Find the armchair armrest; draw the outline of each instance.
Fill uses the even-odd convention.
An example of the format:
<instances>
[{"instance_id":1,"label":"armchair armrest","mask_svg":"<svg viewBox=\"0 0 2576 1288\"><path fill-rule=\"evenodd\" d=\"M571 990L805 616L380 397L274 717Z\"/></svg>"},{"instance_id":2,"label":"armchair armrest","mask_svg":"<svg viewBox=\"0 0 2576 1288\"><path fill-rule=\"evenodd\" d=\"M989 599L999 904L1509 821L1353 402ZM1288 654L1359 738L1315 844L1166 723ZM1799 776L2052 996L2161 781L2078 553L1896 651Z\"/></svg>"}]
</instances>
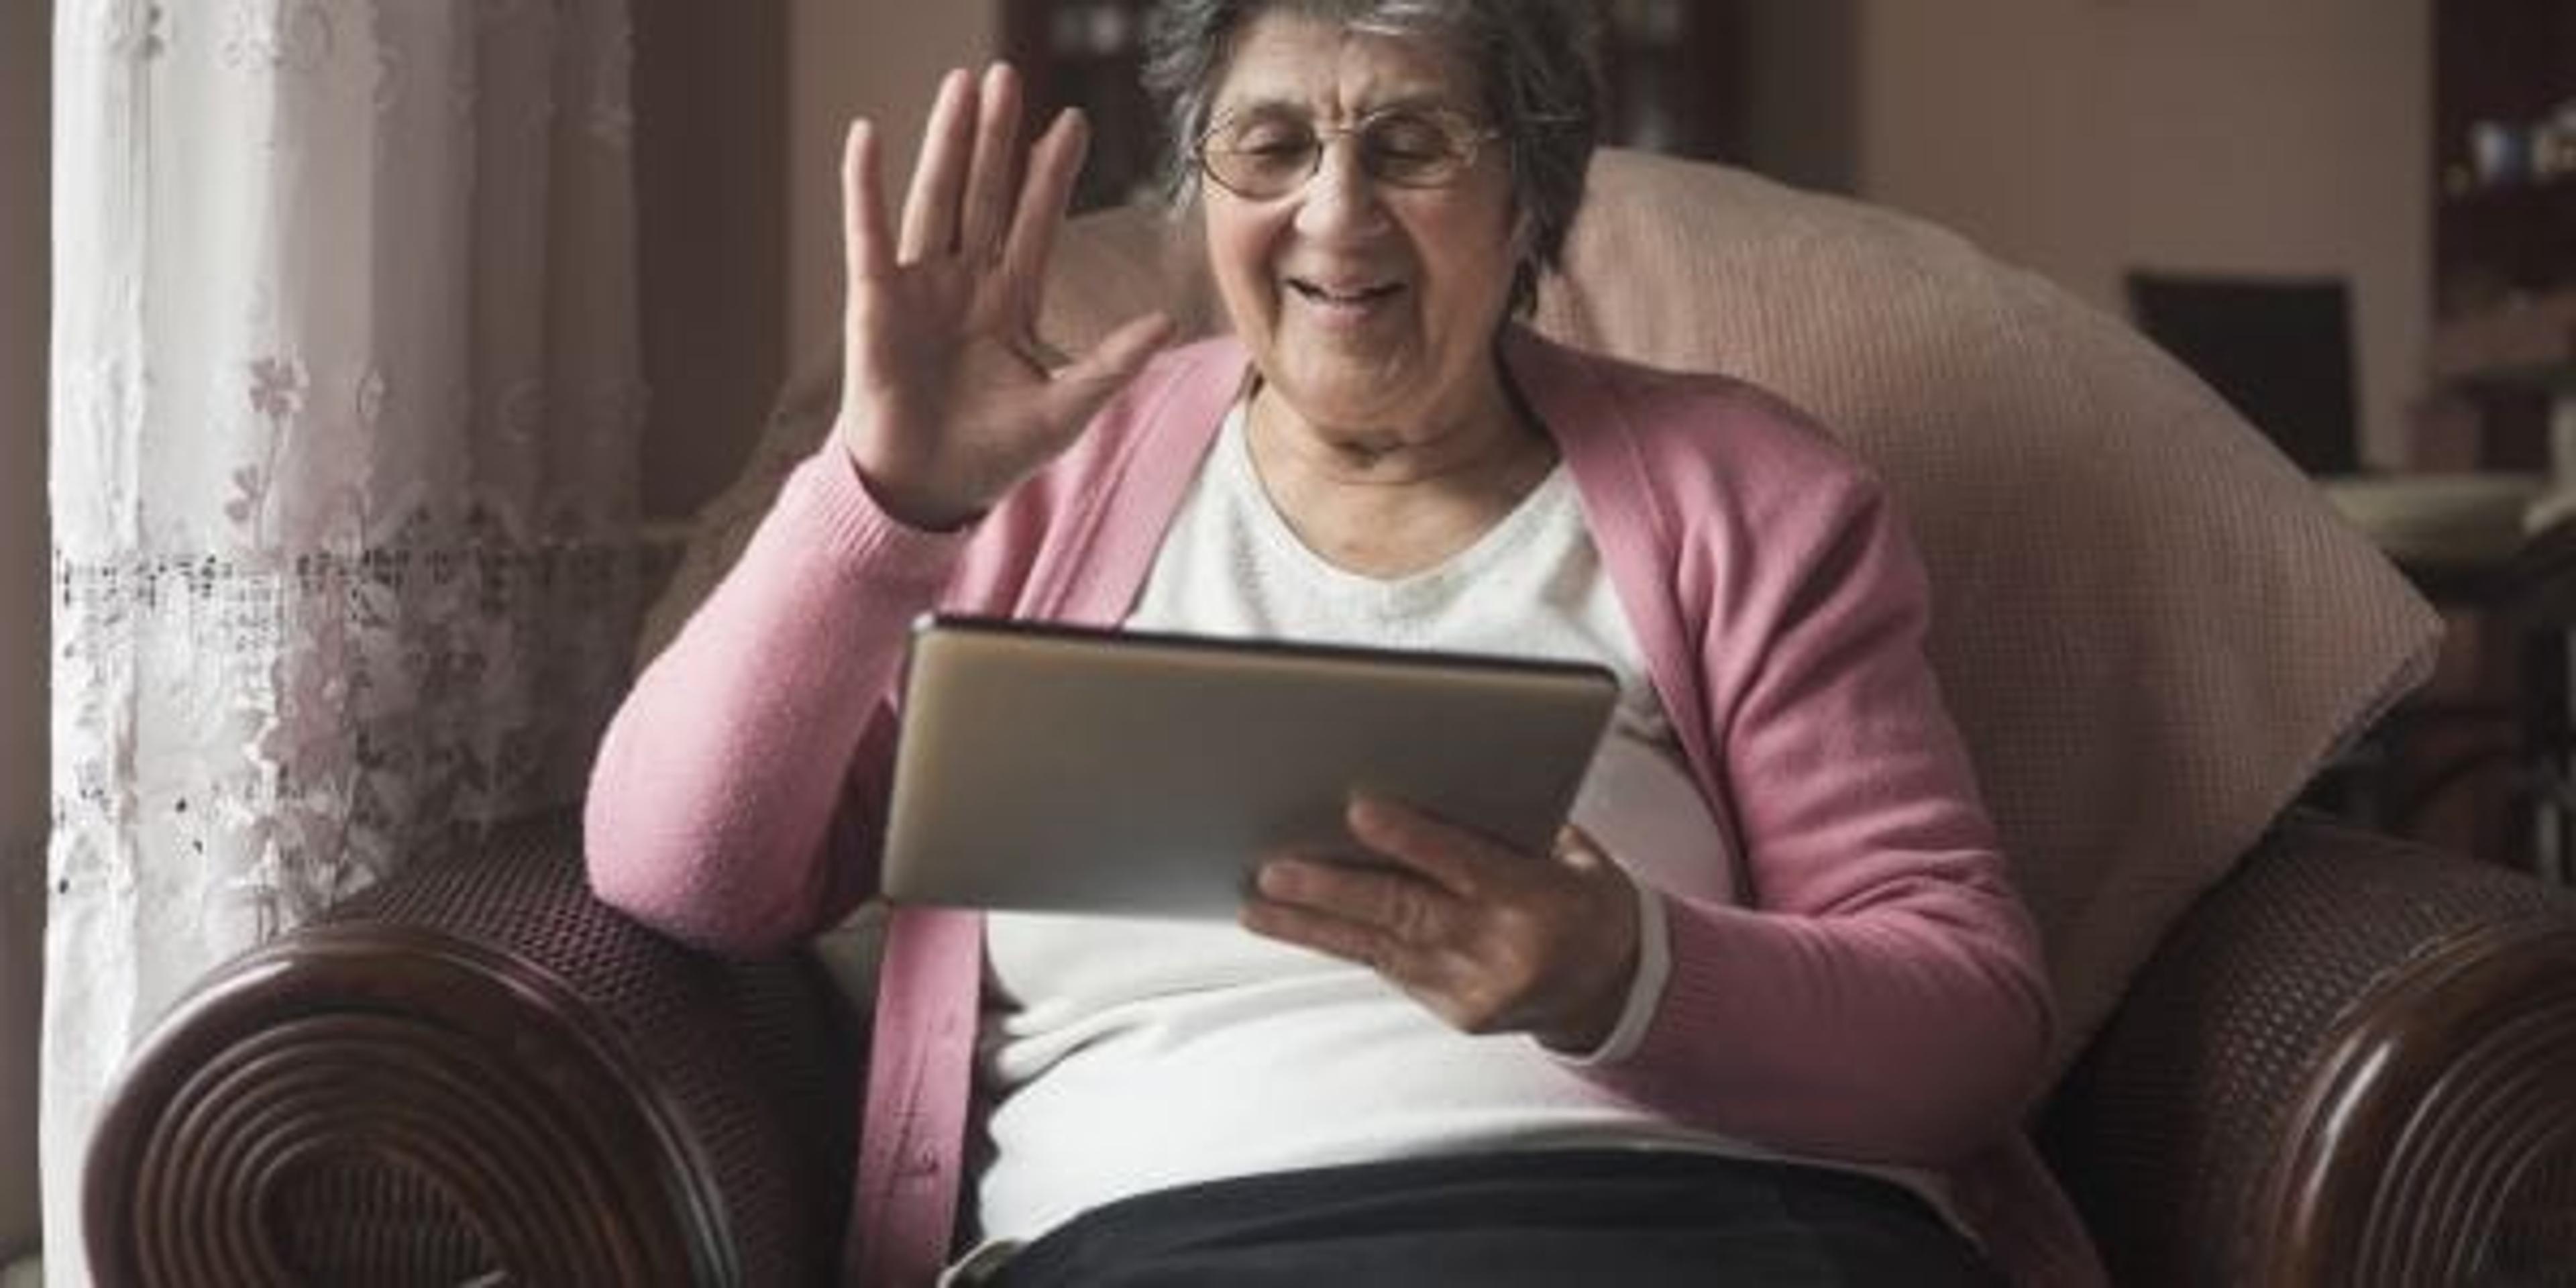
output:
<instances>
[{"instance_id":1,"label":"armchair armrest","mask_svg":"<svg viewBox=\"0 0 2576 1288\"><path fill-rule=\"evenodd\" d=\"M104 1285L311 1282L724 1284L821 1282L835 1261L858 1087L855 1051L812 967L800 959L729 963L693 953L634 924L588 895L575 822L564 816L509 829L469 855L417 863L312 922L240 957L199 982L145 1042L109 1093L83 1177L85 1235L96 1277Z\"/></svg>"},{"instance_id":2,"label":"armchair armrest","mask_svg":"<svg viewBox=\"0 0 2576 1288\"><path fill-rule=\"evenodd\" d=\"M2061 1087L2040 1136L2122 1282L2169 1284L2371 1285L2551 1282L2576 1260L2576 899L2515 874L2308 817L2292 817L2170 934L2106 1029Z\"/></svg>"}]
</instances>

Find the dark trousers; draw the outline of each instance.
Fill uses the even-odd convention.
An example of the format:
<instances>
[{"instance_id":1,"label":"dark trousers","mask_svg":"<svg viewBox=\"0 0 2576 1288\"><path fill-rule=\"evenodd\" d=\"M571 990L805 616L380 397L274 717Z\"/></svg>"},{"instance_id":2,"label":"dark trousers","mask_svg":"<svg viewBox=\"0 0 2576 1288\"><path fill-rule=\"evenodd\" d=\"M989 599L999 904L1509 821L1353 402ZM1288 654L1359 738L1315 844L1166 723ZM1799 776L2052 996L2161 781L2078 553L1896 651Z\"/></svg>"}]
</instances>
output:
<instances>
[{"instance_id":1,"label":"dark trousers","mask_svg":"<svg viewBox=\"0 0 2576 1288\"><path fill-rule=\"evenodd\" d=\"M1895 1184L1825 1169L1668 1152L1582 1150L1445 1157L1261 1175L1173 1188L1103 1205L1044 1235L1007 1263L993 1282L1004 1288L1138 1288L1171 1285L1322 1285L1326 1288L1519 1285L1997 1285L2002 1278L1922 1200Z\"/></svg>"}]
</instances>

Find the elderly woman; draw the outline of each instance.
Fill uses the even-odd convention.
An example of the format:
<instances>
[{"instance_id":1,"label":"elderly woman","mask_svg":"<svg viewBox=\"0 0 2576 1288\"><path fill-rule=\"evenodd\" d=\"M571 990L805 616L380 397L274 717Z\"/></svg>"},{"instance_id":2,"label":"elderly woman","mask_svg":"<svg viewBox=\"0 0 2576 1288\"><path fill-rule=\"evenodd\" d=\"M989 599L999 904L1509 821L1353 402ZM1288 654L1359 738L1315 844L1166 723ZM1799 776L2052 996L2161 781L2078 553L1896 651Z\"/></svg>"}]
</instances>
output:
<instances>
[{"instance_id":1,"label":"elderly woman","mask_svg":"<svg viewBox=\"0 0 2576 1288\"><path fill-rule=\"evenodd\" d=\"M2049 1001L2033 940L1924 656L1924 579L1884 491L1791 407L1727 378L1646 371L1555 347L1519 327L1578 210L1596 116L1582 0L1173 0L1152 21L1150 76L1181 142L1176 194L1199 224L1233 334L1164 353L1169 323L1139 318L1067 363L1034 335L1041 285L1086 135L1069 114L1023 145L1019 83L1006 67L943 82L900 215L887 211L873 128L856 123L846 151L846 380L833 442L796 472L736 569L639 684L604 741L589 805L590 871L600 894L675 936L724 951L769 951L831 922L869 893L896 719L889 698L912 619L934 607L1177 630L1590 660L1621 677L1621 708L1555 853L1525 856L1394 800L1354 800L1348 826L1383 865L1273 858L1234 926L906 910L896 914L880 997L852 1244L858 1281L919 1284L971 1249L956 1277L1003 1283L1960 1283L2094 1278L2081 1234L2016 1133L2048 1037Z\"/></svg>"}]
</instances>

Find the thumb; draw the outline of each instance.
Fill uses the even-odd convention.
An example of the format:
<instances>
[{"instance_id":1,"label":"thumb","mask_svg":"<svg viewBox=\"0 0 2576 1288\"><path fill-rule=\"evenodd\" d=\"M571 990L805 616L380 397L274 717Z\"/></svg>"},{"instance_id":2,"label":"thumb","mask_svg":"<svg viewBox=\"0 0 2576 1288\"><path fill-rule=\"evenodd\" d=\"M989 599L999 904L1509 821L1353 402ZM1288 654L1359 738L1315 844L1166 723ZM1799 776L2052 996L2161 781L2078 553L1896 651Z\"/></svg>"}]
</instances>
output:
<instances>
[{"instance_id":1,"label":"thumb","mask_svg":"<svg viewBox=\"0 0 2576 1288\"><path fill-rule=\"evenodd\" d=\"M1061 424L1086 424L1095 412L1139 373L1148 360L1170 340L1176 326L1166 313L1153 312L1128 321L1100 341L1081 358L1053 372L1046 400L1050 418Z\"/></svg>"}]
</instances>

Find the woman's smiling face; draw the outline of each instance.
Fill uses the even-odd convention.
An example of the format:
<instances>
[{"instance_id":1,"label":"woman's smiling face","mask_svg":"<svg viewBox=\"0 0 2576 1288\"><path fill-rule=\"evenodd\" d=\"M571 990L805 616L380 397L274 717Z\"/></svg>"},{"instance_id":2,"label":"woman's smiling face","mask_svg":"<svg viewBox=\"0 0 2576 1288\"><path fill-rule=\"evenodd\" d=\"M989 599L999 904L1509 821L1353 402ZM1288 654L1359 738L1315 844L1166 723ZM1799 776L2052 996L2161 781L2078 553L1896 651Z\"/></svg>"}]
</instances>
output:
<instances>
[{"instance_id":1,"label":"woman's smiling face","mask_svg":"<svg viewBox=\"0 0 2576 1288\"><path fill-rule=\"evenodd\" d=\"M1519 251L1506 150L1487 143L1455 180L1439 187L1402 187L1370 176L1358 137L1337 132L1389 109L1421 109L1479 122L1479 89L1461 61L1428 43L1275 13L1256 19L1241 36L1210 111L1213 122L1270 121L1288 134L1310 129L1327 140L1313 176L1284 196L1253 200L1202 177L1202 207L1212 271L1233 323L1267 383L1303 419L1323 431L1406 438L1470 415L1498 390L1491 343L1506 314Z\"/></svg>"}]
</instances>

